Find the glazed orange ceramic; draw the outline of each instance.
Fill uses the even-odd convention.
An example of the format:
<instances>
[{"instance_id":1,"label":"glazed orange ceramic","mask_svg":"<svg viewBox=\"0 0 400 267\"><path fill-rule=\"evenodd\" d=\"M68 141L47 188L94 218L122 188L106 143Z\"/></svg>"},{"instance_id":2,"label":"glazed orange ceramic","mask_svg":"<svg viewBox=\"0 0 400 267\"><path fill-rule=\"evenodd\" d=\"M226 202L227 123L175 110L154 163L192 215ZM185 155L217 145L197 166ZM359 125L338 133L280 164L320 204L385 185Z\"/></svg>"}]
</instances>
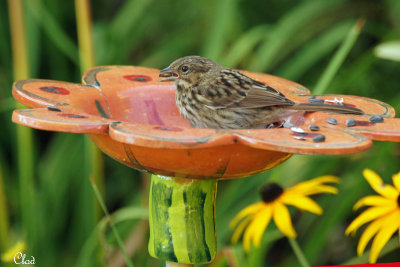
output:
<instances>
[{"instance_id":1,"label":"glazed orange ceramic","mask_svg":"<svg viewBox=\"0 0 400 267\"><path fill-rule=\"evenodd\" d=\"M44 130L88 134L101 150L117 160L136 169L174 177L200 178L236 178L258 173L274 167L289 158L292 153L309 154L343 154L360 152L369 148L374 140L400 142L400 119L393 118L395 114L393 108L383 102L358 96L334 95L315 96L320 101L334 105L347 105L359 108L365 112L364 116L344 115L319 112L307 113L295 122L294 129L284 128L227 130L191 128L188 122L181 117L175 104L175 92L172 84L159 82L159 70L141 67L125 66L105 66L92 69L83 76L83 84L46 80L23 80L15 82L12 93L17 100L33 109L15 110L13 116L13 121L26 126ZM242 71L247 75L280 91L295 102L310 102L309 90L298 84L275 76ZM383 122L370 122L372 115L379 115ZM310 131L310 125L318 126L318 131ZM351 126L348 122L349 119L355 120ZM329 123L332 119L336 120L336 124Z\"/></svg>"}]
</instances>

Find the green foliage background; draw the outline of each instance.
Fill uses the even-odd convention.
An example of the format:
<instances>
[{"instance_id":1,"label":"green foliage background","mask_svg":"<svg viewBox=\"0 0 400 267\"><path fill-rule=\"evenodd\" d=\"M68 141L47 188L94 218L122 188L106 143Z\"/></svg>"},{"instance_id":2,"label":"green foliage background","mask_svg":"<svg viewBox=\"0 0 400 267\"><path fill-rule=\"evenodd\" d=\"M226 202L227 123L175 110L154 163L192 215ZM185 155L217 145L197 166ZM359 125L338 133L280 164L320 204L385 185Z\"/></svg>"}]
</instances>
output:
<instances>
[{"instance_id":1,"label":"green foliage background","mask_svg":"<svg viewBox=\"0 0 400 267\"><path fill-rule=\"evenodd\" d=\"M340 45L358 18L363 17L366 23L360 35L333 79L326 88L325 93L341 93L359 95L379 99L392 105L399 113L400 93L400 62L378 59L373 52L374 47L382 42L400 39L400 2L396 0L274 0L267 1L211 0L196 1L174 0L121 0L115 1L91 0L96 65L123 64L162 68L178 57L194 54L211 58L226 66L275 74L298 82L313 90ZM13 81L11 44L7 0L0 0L0 121L3 129L0 133L0 251L4 251L20 239L28 241L26 254L35 256L38 266L123 266L123 259L115 240L97 204L84 170L87 163L84 138L79 135L33 131L34 156L33 160L34 170L29 187L17 178L24 166L18 167L16 127L10 120L15 103L11 96L11 86ZM356 200L372 192L360 173L366 167L374 169L390 184L392 175L400 170L400 149L399 144L377 142L366 152L343 156L315 156L295 155L290 160L271 171L249 178L220 182L217 204L217 224L219 248L225 251L218 256L215 266L293 266L299 265L285 239L270 227L264 237L261 247L245 254L240 245L231 246L229 242L231 232L227 226L230 219L243 207L258 200L258 188L270 180L286 186L325 174L335 174L342 178L339 195L316 197L326 211L320 217L291 210L299 237L298 241L308 260L314 265L341 264L355 257L355 247L358 237L344 237L344 231L350 220L357 215L351 209ZM30 71L30 77L80 82L79 60L74 5L74 1L36 0L24 0L24 9ZM147 248L146 198L149 180L147 176L120 164L104 156L104 185L99 185L108 208L114 215L118 229L136 266L163 266L163 262L148 257ZM381 261L400 261L398 249L384 255ZM351 262L365 262L366 257Z\"/></svg>"}]
</instances>

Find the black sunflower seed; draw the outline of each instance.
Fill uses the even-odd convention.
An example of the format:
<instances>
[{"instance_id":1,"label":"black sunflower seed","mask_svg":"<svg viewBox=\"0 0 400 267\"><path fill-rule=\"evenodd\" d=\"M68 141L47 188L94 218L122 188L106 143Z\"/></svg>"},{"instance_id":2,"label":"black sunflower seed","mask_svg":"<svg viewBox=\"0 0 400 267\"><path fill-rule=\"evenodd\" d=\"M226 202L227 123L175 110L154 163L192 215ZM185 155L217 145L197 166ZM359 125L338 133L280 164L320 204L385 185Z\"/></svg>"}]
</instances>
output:
<instances>
[{"instance_id":1,"label":"black sunflower seed","mask_svg":"<svg viewBox=\"0 0 400 267\"><path fill-rule=\"evenodd\" d=\"M326 121L329 123L335 125L337 125L337 120L333 118L330 118Z\"/></svg>"},{"instance_id":2,"label":"black sunflower seed","mask_svg":"<svg viewBox=\"0 0 400 267\"><path fill-rule=\"evenodd\" d=\"M313 141L317 143L320 142L324 142L325 140L325 136L321 134L319 134L315 136L312 138Z\"/></svg>"},{"instance_id":3,"label":"black sunflower seed","mask_svg":"<svg viewBox=\"0 0 400 267\"><path fill-rule=\"evenodd\" d=\"M370 122L376 123L380 123L384 121L383 117L379 115L375 115L370 118Z\"/></svg>"},{"instance_id":4,"label":"black sunflower seed","mask_svg":"<svg viewBox=\"0 0 400 267\"><path fill-rule=\"evenodd\" d=\"M324 102L324 100L322 99L313 98L310 98L307 100L311 103L319 104L323 104Z\"/></svg>"},{"instance_id":5,"label":"black sunflower seed","mask_svg":"<svg viewBox=\"0 0 400 267\"><path fill-rule=\"evenodd\" d=\"M356 120L352 118L348 118L350 119L347 119L345 123L347 127L357 126L356 125Z\"/></svg>"},{"instance_id":6,"label":"black sunflower seed","mask_svg":"<svg viewBox=\"0 0 400 267\"><path fill-rule=\"evenodd\" d=\"M309 128L311 131L318 131L321 129L316 125L310 125Z\"/></svg>"},{"instance_id":7,"label":"black sunflower seed","mask_svg":"<svg viewBox=\"0 0 400 267\"><path fill-rule=\"evenodd\" d=\"M47 109L50 111L54 111L59 112L62 110L57 107L53 106L48 106Z\"/></svg>"}]
</instances>

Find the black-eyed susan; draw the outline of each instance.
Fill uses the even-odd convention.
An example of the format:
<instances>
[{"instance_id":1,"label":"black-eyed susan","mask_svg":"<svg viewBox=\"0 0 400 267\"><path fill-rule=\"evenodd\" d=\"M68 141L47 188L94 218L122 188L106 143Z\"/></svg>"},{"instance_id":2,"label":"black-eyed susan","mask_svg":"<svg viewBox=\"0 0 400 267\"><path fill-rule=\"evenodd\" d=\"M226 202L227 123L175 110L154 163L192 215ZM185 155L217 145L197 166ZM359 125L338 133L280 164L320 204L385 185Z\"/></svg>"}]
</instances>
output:
<instances>
[{"instance_id":1,"label":"black-eyed susan","mask_svg":"<svg viewBox=\"0 0 400 267\"><path fill-rule=\"evenodd\" d=\"M336 183L340 181L337 177L330 175L326 175L308 181L302 182L292 187L285 189L274 183L265 185L260 191L262 201L251 205L240 211L233 219L230 224L231 229L236 228L232 237L232 243L236 243L239 239L243 232L243 244L245 251L249 251L251 242L257 247L260 245L261 238L271 219L273 219L278 229L286 236L290 238L295 238L297 234L293 227L288 208L285 205L291 205L303 210L320 215L323 211L321 207L313 200L307 196L322 193L331 193L336 194L338 189L325 183Z\"/></svg>"},{"instance_id":2,"label":"black-eyed susan","mask_svg":"<svg viewBox=\"0 0 400 267\"><path fill-rule=\"evenodd\" d=\"M346 230L347 235L354 233L363 225L369 222L371 222L365 229L360 238L357 249L357 254L362 255L366 247L370 240L374 237L369 258L370 263L375 263L382 249L396 231L400 231L400 172L392 176L394 186L388 184L384 184L381 178L373 171L369 169L364 169L363 175L370 185L380 196L375 195L367 196L359 200L354 206L355 210L365 206L371 206L353 220Z\"/></svg>"}]
</instances>

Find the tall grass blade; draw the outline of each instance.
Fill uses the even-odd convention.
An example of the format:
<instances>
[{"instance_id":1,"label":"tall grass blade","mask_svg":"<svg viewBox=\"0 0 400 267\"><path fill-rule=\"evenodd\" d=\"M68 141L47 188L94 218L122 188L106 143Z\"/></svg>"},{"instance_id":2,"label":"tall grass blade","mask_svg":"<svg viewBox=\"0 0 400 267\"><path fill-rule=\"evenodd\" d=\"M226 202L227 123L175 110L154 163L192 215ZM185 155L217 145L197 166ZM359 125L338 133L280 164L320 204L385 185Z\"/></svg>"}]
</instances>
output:
<instances>
[{"instance_id":1,"label":"tall grass blade","mask_svg":"<svg viewBox=\"0 0 400 267\"><path fill-rule=\"evenodd\" d=\"M91 68L95 66L94 51L93 47L92 34L91 16L90 5L90 0L75 0L75 9L76 13L77 27L79 47L79 51L80 65L81 73L83 73Z\"/></svg>"},{"instance_id":2,"label":"tall grass blade","mask_svg":"<svg viewBox=\"0 0 400 267\"><path fill-rule=\"evenodd\" d=\"M9 214L7 205L6 201L7 199L5 194L3 178L3 175L2 166L0 162L0 251L5 251L5 250L9 244L8 245L9 239L8 240L9 232Z\"/></svg>"},{"instance_id":3,"label":"tall grass blade","mask_svg":"<svg viewBox=\"0 0 400 267\"><path fill-rule=\"evenodd\" d=\"M81 73L82 73L95 66L95 62L93 45L92 34L91 14L90 5L90 0L75 0L75 6L77 25L78 39L79 47L80 65ZM90 139L85 134L84 138L85 158L85 176L88 178L89 174L100 187L104 195L103 157L100 151ZM94 228L95 222L99 216L99 213L93 198L90 194L90 187L89 182L85 178L82 188L82 200L85 205L79 206L80 212L84 212L82 219L82 221L85 225L81 226L87 234ZM99 260L100 257L95 257Z\"/></svg>"},{"instance_id":4,"label":"tall grass blade","mask_svg":"<svg viewBox=\"0 0 400 267\"><path fill-rule=\"evenodd\" d=\"M314 65L323 58L329 53L341 42L351 26L350 22L346 21L333 26L333 27L328 30L324 32L317 37L310 41L305 45L300 48L291 58L287 60L281 68L277 71L277 75L284 77L291 80L297 80L305 73Z\"/></svg>"},{"instance_id":5,"label":"tall grass blade","mask_svg":"<svg viewBox=\"0 0 400 267\"><path fill-rule=\"evenodd\" d=\"M219 62L224 66L228 67L232 67L236 66L244 59L250 55L255 46L269 34L270 25L260 25L254 27L248 31L242 34L232 45L225 55Z\"/></svg>"},{"instance_id":6,"label":"tall grass blade","mask_svg":"<svg viewBox=\"0 0 400 267\"><path fill-rule=\"evenodd\" d=\"M306 1L293 8L279 20L271 31L271 33L265 41L254 54L249 64L248 69L254 71L268 71L273 61L281 49L285 49L285 43L290 41L296 33L306 25L314 20L318 16L340 4L341 1Z\"/></svg>"},{"instance_id":7,"label":"tall grass blade","mask_svg":"<svg viewBox=\"0 0 400 267\"><path fill-rule=\"evenodd\" d=\"M345 39L329 63L323 74L322 74L313 91L314 94L323 94L326 90L335 75L344 61L353 46L359 35L365 23L365 19L362 18L357 21L348 33Z\"/></svg>"},{"instance_id":8,"label":"tall grass blade","mask_svg":"<svg viewBox=\"0 0 400 267\"><path fill-rule=\"evenodd\" d=\"M75 0L78 36L79 45L80 63L81 74L82 73L95 66L94 50L93 45L92 34L90 6L90 0ZM93 176L95 181L99 184L102 192L104 192L103 160L102 154L98 148L86 137L85 138L87 153L88 164L86 167L90 170L89 173Z\"/></svg>"},{"instance_id":9,"label":"tall grass blade","mask_svg":"<svg viewBox=\"0 0 400 267\"><path fill-rule=\"evenodd\" d=\"M96 248L99 244L99 240L105 239L105 236L107 228L112 221L114 223L114 227L119 223L132 220L141 219L148 219L148 209L140 207L126 207L118 210L109 216L106 216L101 219L94 230L90 236L86 241L78 257L77 264L74 266L83 267L87 266L93 256L92 255ZM115 236L115 237L117 241L117 237Z\"/></svg>"},{"instance_id":10,"label":"tall grass blade","mask_svg":"<svg viewBox=\"0 0 400 267\"><path fill-rule=\"evenodd\" d=\"M110 226L112 230L118 244L122 252L125 259L125 261L128 267L132 267L134 266L131 260L130 259L129 255L126 250L122 240L115 226L115 224L108 211L100 193L93 179L90 179L93 190L98 201L103 211L106 216L108 221L110 222Z\"/></svg>"},{"instance_id":11,"label":"tall grass blade","mask_svg":"<svg viewBox=\"0 0 400 267\"><path fill-rule=\"evenodd\" d=\"M40 29L38 24L34 18L33 14L33 10L34 10L41 0L32 0L28 1L24 1L24 17L26 29L26 36L28 47L27 46L29 58L29 70L31 76L36 77L39 71L40 64L39 63L40 57L40 53L37 52L40 51L41 42Z\"/></svg>"},{"instance_id":12,"label":"tall grass blade","mask_svg":"<svg viewBox=\"0 0 400 267\"><path fill-rule=\"evenodd\" d=\"M52 13L39 1L35 0L36 1L27 1L27 5L32 14L32 18L43 28L44 32L48 38L66 57L77 65L79 65L78 51L77 47L71 39L65 32L62 27L59 23L54 17Z\"/></svg>"},{"instance_id":13,"label":"tall grass blade","mask_svg":"<svg viewBox=\"0 0 400 267\"><path fill-rule=\"evenodd\" d=\"M0 113L5 112L6 112L10 111L14 109L16 105L16 101L12 97L8 97L0 100Z\"/></svg>"},{"instance_id":14,"label":"tall grass blade","mask_svg":"<svg viewBox=\"0 0 400 267\"><path fill-rule=\"evenodd\" d=\"M226 43L229 31L232 24L237 7L238 0L222 0L213 2L216 6L213 14L213 18L211 19L212 25L209 25L210 30L208 36L205 37L205 41L203 45L203 49L202 56L215 60L218 60Z\"/></svg>"},{"instance_id":15,"label":"tall grass blade","mask_svg":"<svg viewBox=\"0 0 400 267\"><path fill-rule=\"evenodd\" d=\"M118 42L123 40L129 36L133 31L140 18L146 14L146 10L151 4L154 0L128 0L120 9L118 13L110 25L109 30L117 44L119 44Z\"/></svg>"},{"instance_id":16,"label":"tall grass blade","mask_svg":"<svg viewBox=\"0 0 400 267\"><path fill-rule=\"evenodd\" d=\"M19 187L20 201L22 218L22 222L27 240L28 246L34 246L35 241L37 241L35 228L37 226L35 218L36 204L36 192L34 180L33 137L33 133L32 129L20 125L16 126L17 144L17 159L18 165ZM9 10L10 28L12 45L13 65L14 79L16 80L29 78L29 66L28 53L24 23L23 6L21 0L9 0L8 3ZM19 104L16 106L20 107L23 105Z\"/></svg>"}]
</instances>

